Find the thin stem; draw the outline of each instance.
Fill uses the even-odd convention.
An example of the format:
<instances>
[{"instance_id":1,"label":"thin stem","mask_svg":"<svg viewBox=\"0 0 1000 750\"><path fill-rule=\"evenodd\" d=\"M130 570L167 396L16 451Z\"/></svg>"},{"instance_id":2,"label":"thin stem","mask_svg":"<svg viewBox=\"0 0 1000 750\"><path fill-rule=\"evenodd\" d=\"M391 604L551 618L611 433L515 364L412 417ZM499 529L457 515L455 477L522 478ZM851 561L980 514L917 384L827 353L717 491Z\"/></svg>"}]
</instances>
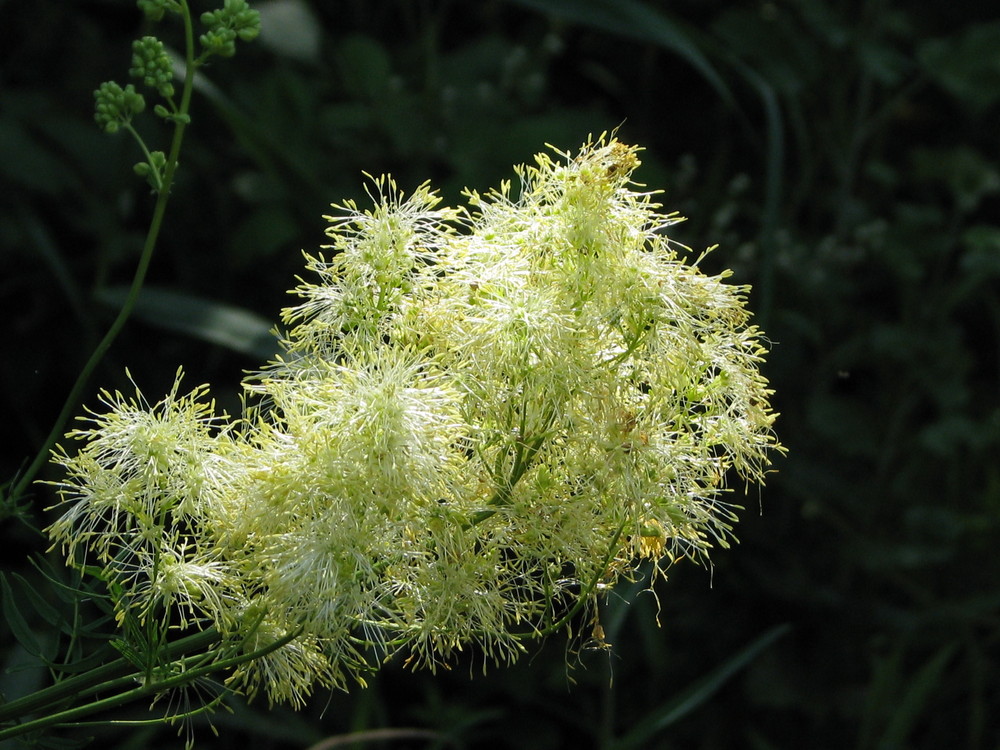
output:
<instances>
[{"instance_id":1,"label":"thin stem","mask_svg":"<svg viewBox=\"0 0 1000 750\"><path fill-rule=\"evenodd\" d=\"M42 708L55 705L67 699L74 698L95 688L135 672L135 667L127 658L122 657L110 663L97 667L79 675L61 681L23 697L0 706L0 722L7 721L36 712ZM176 641L168 647L167 659L172 660L179 656L211 645L220 639L218 632L213 629L208 629Z\"/></svg>"},{"instance_id":2,"label":"thin stem","mask_svg":"<svg viewBox=\"0 0 1000 750\"><path fill-rule=\"evenodd\" d=\"M510 475L495 491L492 497L486 502L491 508L478 511L472 514L468 523L469 527L475 526L491 517L497 513L497 509L509 505L514 487L531 466L534 460L544 445L548 437L548 431L555 419L555 408L551 408L544 420L544 429L529 442L519 437L514 446L514 462ZM524 412L528 409L525 404L520 427L522 435L525 424Z\"/></svg>"},{"instance_id":3,"label":"thin stem","mask_svg":"<svg viewBox=\"0 0 1000 750\"><path fill-rule=\"evenodd\" d=\"M624 519L609 542L608 549L604 559L591 580L580 593L572 607L565 613L563 617L543 629L518 635L519 638L533 638L546 637L557 632L570 622L590 599L614 558L618 548L618 542L628 521Z\"/></svg>"},{"instance_id":4,"label":"thin stem","mask_svg":"<svg viewBox=\"0 0 1000 750\"><path fill-rule=\"evenodd\" d=\"M208 675L257 659L282 647L298 636L299 632L291 632L282 638L249 654L244 653L230 658L211 662L201 667L187 668L192 664L203 658L203 653L176 660L170 664L173 674L168 678L153 682L142 682L140 674L136 672L93 686L101 691L123 688L141 681L138 686L101 699L55 713L48 714L37 719L0 730L0 741L44 728L67 723L98 712L118 707L142 698L161 693L172 688L188 684ZM192 639L211 633L216 640L220 636L212 630L197 634ZM184 639L173 646L178 646L189 639ZM53 687L60 687L70 680Z\"/></svg>"},{"instance_id":5,"label":"thin stem","mask_svg":"<svg viewBox=\"0 0 1000 750\"><path fill-rule=\"evenodd\" d=\"M129 121L124 124L125 131L131 135L136 142L143 153L146 163L150 168L153 179L151 183L156 190L160 190L163 186L162 176L154 163L152 155L142 138Z\"/></svg>"},{"instance_id":6,"label":"thin stem","mask_svg":"<svg viewBox=\"0 0 1000 750\"><path fill-rule=\"evenodd\" d=\"M149 228L127 297L119 313L80 372L49 434L29 467L18 479L9 496L15 499L24 495L43 465L49 458L52 449L61 436L72 413L76 410L92 374L130 317L144 283L162 226L178 161L186 125L185 118L176 118L171 146L164 170L162 185L158 193ZM186 0L181 0L182 16L185 30L186 68L179 111L184 115L189 111L195 70L193 25Z\"/></svg>"}]
</instances>

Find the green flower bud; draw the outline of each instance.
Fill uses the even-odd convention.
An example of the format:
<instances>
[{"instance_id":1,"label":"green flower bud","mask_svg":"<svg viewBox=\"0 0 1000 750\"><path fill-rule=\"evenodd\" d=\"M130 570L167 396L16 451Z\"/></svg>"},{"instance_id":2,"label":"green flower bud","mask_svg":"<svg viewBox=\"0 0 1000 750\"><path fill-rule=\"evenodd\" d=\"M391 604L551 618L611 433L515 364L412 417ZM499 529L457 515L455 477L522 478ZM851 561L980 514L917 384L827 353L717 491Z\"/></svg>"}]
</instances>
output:
<instances>
[{"instance_id":1,"label":"green flower bud","mask_svg":"<svg viewBox=\"0 0 1000 750\"><path fill-rule=\"evenodd\" d=\"M166 155L161 151L152 151L148 161L136 163L133 167L134 173L141 177L145 177L150 186L157 192L162 186L162 177L166 162Z\"/></svg>"},{"instance_id":2,"label":"green flower bud","mask_svg":"<svg viewBox=\"0 0 1000 750\"><path fill-rule=\"evenodd\" d=\"M256 38L260 32L260 17L258 11L250 8L245 0L224 0L224 6L220 9L202 14L201 21L209 30L199 38L201 43L210 54L216 54L223 57L231 57L235 52L235 41L237 37L241 40L247 42Z\"/></svg>"},{"instance_id":3,"label":"green flower bud","mask_svg":"<svg viewBox=\"0 0 1000 750\"><path fill-rule=\"evenodd\" d=\"M187 126L191 121L191 116L185 113L171 111L167 106L160 104L156 104L153 110L158 117L170 122L181 123Z\"/></svg>"},{"instance_id":4,"label":"green flower bud","mask_svg":"<svg viewBox=\"0 0 1000 750\"><path fill-rule=\"evenodd\" d=\"M171 62L162 42L153 36L146 36L133 42L132 67L128 70L131 76L140 80L147 86L156 90L165 98L172 96L175 90L172 83L173 75Z\"/></svg>"},{"instance_id":5,"label":"green flower bud","mask_svg":"<svg viewBox=\"0 0 1000 750\"><path fill-rule=\"evenodd\" d=\"M150 20L155 22L161 20L167 11L175 13L179 13L181 9L180 5L174 0L138 0L137 4L139 8Z\"/></svg>"},{"instance_id":6,"label":"green flower bud","mask_svg":"<svg viewBox=\"0 0 1000 750\"><path fill-rule=\"evenodd\" d=\"M150 162L156 170L161 171L166 167L166 156L164 152L160 151L153 151L150 155Z\"/></svg>"},{"instance_id":7,"label":"green flower bud","mask_svg":"<svg viewBox=\"0 0 1000 750\"><path fill-rule=\"evenodd\" d=\"M137 92L132 84L128 84L123 88L115 82L109 81L101 84L99 88L94 92L95 102L95 120L104 131L110 133L116 133L121 125L130 122L133 116L143 111L145 107L145 99Z\"/></svg>"},{"instance_id":8,"label":"green flower bud","mask_svg":"<svg viewBox=\"0 0 1000 750\"><path fill-rule=\"evenodd\" d=\"M235 53L235 46L236 32L227 28L218 28L205 33L199 38L202 45L208 53L217 55L221 57L232 57Z\"/></svg>"}]
</instances>

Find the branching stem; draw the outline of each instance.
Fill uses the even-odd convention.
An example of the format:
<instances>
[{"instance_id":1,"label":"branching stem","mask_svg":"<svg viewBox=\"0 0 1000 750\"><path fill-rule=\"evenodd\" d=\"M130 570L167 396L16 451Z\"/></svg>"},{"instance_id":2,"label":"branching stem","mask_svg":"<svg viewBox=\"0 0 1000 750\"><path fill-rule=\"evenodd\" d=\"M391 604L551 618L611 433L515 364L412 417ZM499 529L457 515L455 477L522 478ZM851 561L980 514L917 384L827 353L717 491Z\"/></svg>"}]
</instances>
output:
<instances>
[{"instance_id":1,"label":"branching stem","mask_svg":"<svg viewBox=\"0 0 1000 750\"><path fill-rule=\"evenodd\" d=\"M30 465L17 480L9 495L15 500L27 494L28 489L63 433L70 417L77 409L86 388L94 371L120 333L133 311L146 277L162 226L180 154L187 117L173 118L174 128L170 151L167 158L149 228L129 291L122 308L80 372L50 432ZM186 0L180 0L185 38L185 74L179 110L182 115L189 112L196 67L194 57L194 31L190 12Z\"/></svg>"}]
</instances>

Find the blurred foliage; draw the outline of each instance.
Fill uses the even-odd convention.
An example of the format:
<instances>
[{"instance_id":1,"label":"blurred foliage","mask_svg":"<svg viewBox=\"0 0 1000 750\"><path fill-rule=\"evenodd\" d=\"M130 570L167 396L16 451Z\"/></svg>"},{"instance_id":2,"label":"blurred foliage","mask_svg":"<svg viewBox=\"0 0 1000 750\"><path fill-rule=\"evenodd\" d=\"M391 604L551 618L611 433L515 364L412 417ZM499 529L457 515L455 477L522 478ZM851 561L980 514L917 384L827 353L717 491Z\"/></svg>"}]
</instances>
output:
<instances>
[{"instance_id":1,"label":"blurred foliage","mask_svg":"<svg viewBox=\"0 0 1000 750\"><path fill-rule=\"evenodd\" d=\"M304 748L329 736L384 727L414 727L441 732L438 741L399 739L365 747L565 748L996 748L1000 742L1000 462L1000 24L973 0L917 5L875 0L518 0L457 3L444 0L271 0L254 4L263 13L262 45L202 79L165 233L150 277L155 290L103 365L96 387L123 387L126 364L147 393L166 390L179 363L234 411L241 372L260 363L262 319L274 321L302 264L300 249L320 245L328 203L360 194L363 172L392 172L403 187L431 179L453 200L465 185L486 189L547 143L572 149L590 134L621 125L620 138L646 146L638 178L666 190L663 202L691 218L676 235L693 248L722 245L706 262L755 286L751 307L774 343L769 361L782 441L791 450L758 498L746 497L740 547L715 555L711 572L681 562L659 590L660 611L651 597L612 597L602 621L614 650L570 655L554 641L513 668L482 676L475 655L449 673L425 676L390 664L365 690L319 699L304 715L237 705L198 734L202 747ZM142 32L142 17L128 0L0 2L0 296L8 338L0 362L0 391L8 436L0 477L10 478L41 442L79 368L114 311L116 289L130 277L152 200L131 172L131 143L101 135L91 120L92 89L128 64L128 40ZM9 517L1 525L4 564L32 585L4 588L5 607L17 602L45 655L59 636L58 617L25 592L48 585L25 559L46 545L30 527ZM36 661L4 630L0 658L8 668L1 687L10 697L42 678ZM112 747L176 747L170 728L87 729ZM39 489L30 519L40 527L50 498Z\"/></svg>"}]
</instances>

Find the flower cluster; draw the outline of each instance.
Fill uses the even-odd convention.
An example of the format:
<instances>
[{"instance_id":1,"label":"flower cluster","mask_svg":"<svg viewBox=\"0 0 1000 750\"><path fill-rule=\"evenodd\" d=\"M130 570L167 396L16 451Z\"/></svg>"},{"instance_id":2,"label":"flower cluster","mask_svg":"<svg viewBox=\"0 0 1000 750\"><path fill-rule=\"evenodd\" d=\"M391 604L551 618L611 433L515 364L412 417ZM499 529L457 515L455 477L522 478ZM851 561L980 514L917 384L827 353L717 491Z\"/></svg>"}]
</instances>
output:
<instances>
[{"instance_id":1,"label":"flower cluster","mask_svg":"<svg viewBox=\"0 0 1000 750\"><path fill-rule=\"evenodd\" d=\"M193 82L192 73L214 56L231 57L235 54L237 40L248 42L256 38L260 31L259 11L250 8L246 0L225 0L222 8L201 14L201 22L207 31L199 37L203 49L200 55L194 56L190 11L187 5L176 0L137 0L137 5L151 23L161 21L167 13L180 15L188 31L186 50L183 64L187 71L184 81L184 92L179 102L174 99L174 66L163 42L154 36L145 36L133 42L130 75L145 87L156 92L164 101L153 106L153 114L176 126L172 157L162 151L150 150L132 123L134 117L146 109L146 99L133 84L122 86L112 81L101 84L95 92L95 120L106 133L113 134L123 130L129 132L143 150L145 158L134 165L133 170L137 175L145 178L154 192L169 192L169 187L180 146L180 134L191 119L188 110Z\"/></svg>"},{"instance_id":2,"label":"flower cluster","mask_svg":"<svg viewBox=\"0 0 1000 750\"><path fill-rule=\"evenodd\" d=\"M307 257L312 279L294 290L300 301L282 315L287 329L282 356L244 383L251 406L235 421L217 415L203 388L182 396L177 385L159 404L105 393L106 412L92 414L78 453L61 453L63 510L49 534L73 562L99 566L114 592L119 616L181 628L216 628L252 652L293 632L293 641L235 670L230 685L298 705L317 686L342 687L388 656L403 652L412 665L433 667L472 647L494 662L518 657L526 640L563 628L644 558L662 569L681 556L701 558L730 540L735 507L724 502L728 471L761 482L774 449L769 389L758 369L766 350L744 304L747 291L682 260L665 230L679 218L661 213L651 194L632 189L638 149L603 136L576 154L537 155L535 164L518 169L519 182L485 194L469 192L465 209L445 208L426 184L405 197L388 176L372 181L373 208L336 205L325 252Z\"/></svg>"},{"instance_id":3,"label":"flower cluster","mask_svg":"<svg viewBox=\"0 0 1000 750\"><path fill-rule=\"evenodd\" d=\"M118 132L119 128L130 123L133 116L142 112L145 108L145 100L135 89L134 84L128 84L123 88L115 82L109 81L101 84L99 88L94 91L95 105L95 120L104 131L111 134Z\"/></svg>"},{"instance_id":4,"label":"flower cluster","mask_svg":"<svg viewBox=\"0 0 1000 750\"><path fill-rule=\"evenodd\" d=\"M142 81L144 85L157 91L163 98L170 98L174 94L172 65L163 43L157 38L150 36L145 36L133 42L132 66L129 70L129 75Z\"/></svg>"},{"instance_id":5,"label":"flower cluster","mask_svg":"<svg viewBox=\"0 0 1000 750\"><path fill-rule=\"evenodd\" d=\"M237 39L246 42L256 39L260 31L260 20L259 11L250 8L246 0L224 0L224 6L218 10L202 13L201 22L209 29L198 38L206 52L224 57L232 57L235 53Z\"/></svg>"}]
</instances>

